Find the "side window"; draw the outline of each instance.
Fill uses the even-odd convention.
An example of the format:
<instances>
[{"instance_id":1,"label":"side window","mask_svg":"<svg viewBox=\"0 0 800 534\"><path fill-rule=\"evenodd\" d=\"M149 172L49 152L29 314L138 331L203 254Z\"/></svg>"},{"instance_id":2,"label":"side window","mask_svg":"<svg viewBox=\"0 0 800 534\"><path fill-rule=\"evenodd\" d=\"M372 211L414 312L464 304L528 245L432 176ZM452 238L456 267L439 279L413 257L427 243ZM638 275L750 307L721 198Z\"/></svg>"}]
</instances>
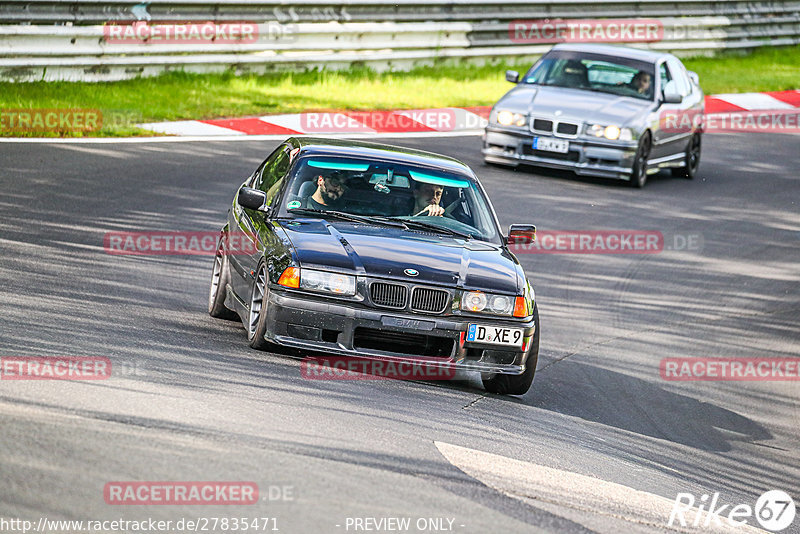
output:
<instances>
[{"instance_id":1,"label":"side window","mask_svg":"<svg viewBox=\"0 0 800 534\"><path fill-rule=\"evenodd\" d=\"M676 83L679 94L684 97L691 93L691 86L684 68L677 60L671 58L667 60L669 69L674 76L674 79Z\"/></svg>"},{"instance_id":2,"label":"side window","mask_svg":"<svg viewBox=\"0 0 800 534\"><path fill-rule=\"evenodd\" d=\"M270 156L264 164L259 174L256 179L255 187L267 193L267 201L269 205L280 188L283 178L289 169L291 161L289 154L290 146L284 145Z\"/></svg>"},{"instance_id":3,"label":"side window","mask_svg":"<svg viewBox=\"0 0 800 534\"><path fill-rule=\"evenodd\" d=\"M662 93L667 83L672 80L672 78L665 62L661 62L659 67L660 75L660 81L659 94Z\"/></svg>"}]
</instances>

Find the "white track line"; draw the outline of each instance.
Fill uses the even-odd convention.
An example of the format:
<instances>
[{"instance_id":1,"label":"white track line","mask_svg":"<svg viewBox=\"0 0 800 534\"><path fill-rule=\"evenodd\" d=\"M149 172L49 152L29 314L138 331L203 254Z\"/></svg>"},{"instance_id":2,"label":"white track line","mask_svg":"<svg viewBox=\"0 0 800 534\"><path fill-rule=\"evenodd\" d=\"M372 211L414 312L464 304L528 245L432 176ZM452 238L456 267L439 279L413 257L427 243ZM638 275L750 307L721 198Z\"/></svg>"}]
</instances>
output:
<instances>
[{"instance_id":1,"label":"white track line","mask_svg":"<svg viewBox=\"0 0 800 534\"><path fill-rule=\"evenodd\" d=\"M321 135L291 135L287 134L267 135L240 135L206 136L146 137L122 138L8 138L0 137L0 143L39 143L62 144L131 144L154 143L204 142L213 141L221 141L230 142L283 140L292 137L309 137L350 139L421 138L479 136L483 134L483 130L465 130L450 132L440 132L374 133L362 134L346 133L334 136L329 134Z\"/></svg>"},{"instance_id":2,"label":"white track line","mask_svg":"<svg viewBox=\"0 0 800 534\"><path fill-rule=\"evenodd\" d=\"M704 524L709 514L692 508L685 513L686 527L680 527L676 519L672 527L667 525L673 506L673 500L594 477L579 474L442 442L434 442L441 454L453 465L468 475L499 492L536 506L538 500L546 509L562 509L566 517L571 509L604 517L605 527L599 531L608 531L611 524L618 526L624 521L636 526L636 532L641 530L716 533L722 534L731 533L767 534L762 530L747 525L739 526L729 525L726 517L722 522L723 527L714 524L713 518L708 526ZM700 515L698 527L691 526L699 511ZM595 521L585 520L589 528L595 530Z\"/></svg>"},{"instance_id":3,"label":"white track line","mask_svg":"<svg viewBox=\"0 0 800 534\"><path fill-rule=\"evenodd\" d=\"M237 130L222 127L193 120L179 121L168 122L139 124L138 127L159 133L171 135L206 136L210 137L227 136L243 136L247 134Z\"/></svg>"}]
</instances>

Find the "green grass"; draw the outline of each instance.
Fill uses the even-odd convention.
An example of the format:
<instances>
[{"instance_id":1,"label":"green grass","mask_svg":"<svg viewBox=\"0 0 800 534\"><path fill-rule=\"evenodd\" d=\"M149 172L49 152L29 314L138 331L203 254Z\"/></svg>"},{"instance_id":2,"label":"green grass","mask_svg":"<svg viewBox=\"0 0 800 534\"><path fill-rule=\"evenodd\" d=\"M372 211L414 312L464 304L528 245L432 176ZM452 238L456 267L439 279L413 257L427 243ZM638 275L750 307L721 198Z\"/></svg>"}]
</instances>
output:
<instances>
[{"instance_id":1,"label":"green grass","mask_svg":"<svg viewBox=\"0 0 800 534\"><path fill-rule=\"evenodd\" d=\"M701 86L706 94L777 91L800 89L800 46L758 49L753 53L746 56L727 54L712 58L688 58L683 61L687 68L699 74Z\"/></svg>"},{"instance_id":2,"label":"green grass","mask_svg":"<svg viewBox=\"0 0 800 534\"><path fill-rule=\"evenodd\" d=\"M379 73L363 68L346 71L323 71L236 76L231 73L198 75L175 72L156 77L101 83L49 82L17 83L0 82L0 109L83 108L99 109L103 112L104 124L101 130L89 133L67 132L28 135L62 135L121 136L150 134L134 127L135 123L188 119L202 119L319 110L359 110L491 105L511 87L504 79L505 69L526 70L526 65L501 64L484 66L440 66L419 68L409 72ZM748 56L725 55L714 58L695 58L685 60L688 69L698 72L705 93L800 89L800 46L760 50ZM21 135L5 127L0 129L0 136Z\"/></svg>"}]
</instances>

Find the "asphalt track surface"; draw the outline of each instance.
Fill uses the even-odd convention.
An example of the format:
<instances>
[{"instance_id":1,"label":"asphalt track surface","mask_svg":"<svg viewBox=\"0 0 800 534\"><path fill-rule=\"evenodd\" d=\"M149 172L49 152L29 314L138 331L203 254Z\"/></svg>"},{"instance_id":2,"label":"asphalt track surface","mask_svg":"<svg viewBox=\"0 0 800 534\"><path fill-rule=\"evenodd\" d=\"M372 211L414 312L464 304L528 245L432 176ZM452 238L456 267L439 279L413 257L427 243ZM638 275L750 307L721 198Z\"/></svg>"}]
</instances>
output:
<instances>
[{"instance_id":1,"label":"asphalt track surface","mask_svg":"<svg viewBox=\"0 0 800 534\"><path fill-rule=\"evenodd\" d=\"M522 398L487 395L474 375L452 383L361 380L313 381L301 378L299 359L248 349L242 325L208 317L206 304L211 256L115 256L104 253L103 236L108 231L218 230L236 187L279 142L275 141L197 142L158 144L0 144L0 356L108 356L116 367L137 371L102 381L0 381L0 517L28 519L176 519L208 517L275 517L281 533L355 532L353 518L410 517L412 533L419 518L448 518L455 533L577 532L655 532L666 528L667 515L650 512L627 493L671 503L680 491L698 496L719 492L720 503L752 505L766 489L788 491L800 505L800 382L678 382L661 379L658 362L667 357L797 357L800 338L800 179L797 173L798 136L707 134L699 178L693 181L658 175L642 191L614 182L539 170L516 171L482 165L477 136L389 141L455 156L470 164L482 179L502 223L533 222L541 229L661 230L668 244L661 254L525 254L519 256L535 286L542 324L541 353L533 388ZM104 503L103 486L109 481L256 481L262 500L251 506L115 506ZM700 235L702 247L682 251L677 236ZM269 500L269 486L290 486L292 499ZM785 532L800 532L800 515Z\"/></svg>"}]
</instances>

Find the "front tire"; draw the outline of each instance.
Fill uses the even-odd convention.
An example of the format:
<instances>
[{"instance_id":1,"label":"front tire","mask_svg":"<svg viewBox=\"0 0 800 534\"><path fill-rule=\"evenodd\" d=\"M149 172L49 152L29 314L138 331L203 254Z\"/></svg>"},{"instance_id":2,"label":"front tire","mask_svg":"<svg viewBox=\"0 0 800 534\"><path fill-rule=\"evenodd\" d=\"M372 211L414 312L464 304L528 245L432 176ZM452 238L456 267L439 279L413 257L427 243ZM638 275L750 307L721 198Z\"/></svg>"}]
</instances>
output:
<instances>
[{"instance_id":1,"label":"front tire","mask_svg":"<svg viewBox=\"0 0 800 534\"><path fill-rule=\"evenodd\" d=\"M647 164L652 146L650 133L646 132L642 137L639 143L635 157L633 169L631 176L630 183L631 187L638 188L642 188L645 186L647 179Z\"/></svg>"},{"instance_id":2,"label":"front tire","mask_svg":"<svg viewBox=\"0 0 800 534\"><path fill-rule=\"evenodd\" d=\"M271 345L264 338L267 329L266 318L267 314L266 311L269 294L268 280L265 265L261 263L256 272L251 295L250 309L248 315L247 330L249 345L252 349L263 350L267 349Z\"/></svg>"},{"instance_id":3,"label":"front tire","mask_svg":"<svg viewBox=\"0 0 800 534\"><path fill-rule=\"evenodd\" d=\"M218 240L214 260L211 283L208 302L208 312L212 317L229 320L233 320L238 318L235 312L225 306L225 299L230 278L230 274L228 262L228 255L225 248L225 231L223 231Z\"/></svg>"},{"instance_id":4,"label":"front tire","mask_svg":"<svg viewBox=\"0 0 800 534\"><path fill-rule=\"evenodd\" d=\"M530 389L535 373L538 360L540 333L538 310L535 305L533 314L536 329L529 352L524 373L519 375L496 374L490 378L482 378L483 385L486 390L491 393L507 395L523 395Z\"/></svg>"},{"instance_id":5,"label":"front tire","mask_svg":"<svg viewBox=\"0 0 800 534\"><path fill-rule=\"evenodd\" d=\"M673 176L677 176L692 180L696 176L699 166L701 151L701 134L695 133L690 140L687 146L685 157L684 167L672 169Z\"/></svg>"}]
</instances>

